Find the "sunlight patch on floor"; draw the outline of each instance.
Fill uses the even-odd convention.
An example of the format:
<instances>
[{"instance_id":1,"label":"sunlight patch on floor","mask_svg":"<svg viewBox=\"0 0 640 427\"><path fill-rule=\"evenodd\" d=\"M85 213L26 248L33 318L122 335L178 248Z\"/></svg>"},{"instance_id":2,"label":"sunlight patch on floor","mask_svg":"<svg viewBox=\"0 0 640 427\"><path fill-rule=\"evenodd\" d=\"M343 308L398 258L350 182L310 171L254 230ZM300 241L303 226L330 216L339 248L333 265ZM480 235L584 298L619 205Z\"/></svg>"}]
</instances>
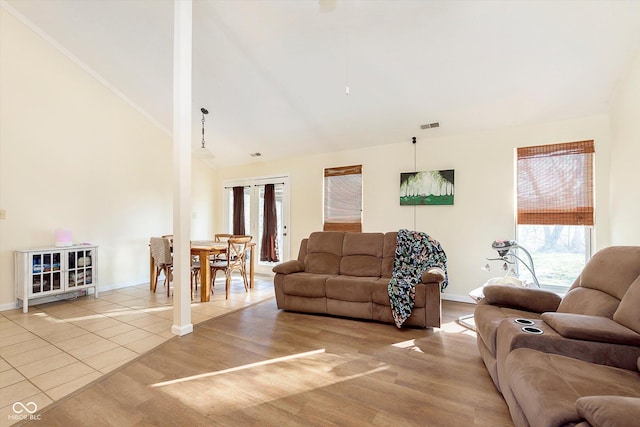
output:
<instances>
[{"instance_id":1,"label":"sunlight patch on floor","mask_svg":"<svg viewBox=\"0 0 640 427\"><path fill-rule=\"evenodd\" d=\"M420 348L415 345L415 341L416 340L413 339L409 340L397 343L390 345L393 347L406 349L413 350L418 352L423 353L423 352Z\"/></svg>"},{"instance_id":2,"label":"sunlight patch on floor","mask_svg":"<svg viewBox=\"0 0 640 427\"><path fill-rule=\"evenodd\" d=\"M277 363L303 357L307 357L315 354L324 353L326 349L320 349L311 351L282 357L249 364L217 371L205 373L193 376L152 384L151 387L161 387L178 383L196 380L198 379L220 375L232 372L270 364Z\"/></svg>"},{"instance_id":3,"label":"sunlight patch on floor","mask_svg":"<svg viewBox=\"0 0 640 427\"><path fill-rule=\"evenodd\" d=\"M362 361L362 355L350 354L336 354L326 353L324 349L319 349L231 368L154 384L151 387L161 388L163 392L179 400L182 404L207 414L218 413L226 413L296 395L302 396L307 392L331 386L360 377L372 375L390 369L387 365L372 360Z\"/></svg>"},{"instance_id":4,"label":"sunlight patch on floor","mask_svg":"<svg viewBox=\"0 0 640 427\"><path fill-rule=\"evenodd\" d=\"M434 328L436 332L441 332L453 334L462 334L471 336L475 338L476 336L476 332L460 324L456 321L452 321L444 324L439 328ZM424 352L415 344L415 340L411 339L406 341L395 343L391 345L393 347L412 350L422 353Z\"/></svg>"},{"instance_id":5,"label":"sunlight patch on floor","mask_svg":"<svg viewBox=\"0 0 640 427\"><path fill-rule=\"evenodd\" d=\"M441 330L446 333L450 333L463 334L471 336L476 337L476 332L462 325L456 321L452 321L442 325Z\"/></svg>"}]
</instances>

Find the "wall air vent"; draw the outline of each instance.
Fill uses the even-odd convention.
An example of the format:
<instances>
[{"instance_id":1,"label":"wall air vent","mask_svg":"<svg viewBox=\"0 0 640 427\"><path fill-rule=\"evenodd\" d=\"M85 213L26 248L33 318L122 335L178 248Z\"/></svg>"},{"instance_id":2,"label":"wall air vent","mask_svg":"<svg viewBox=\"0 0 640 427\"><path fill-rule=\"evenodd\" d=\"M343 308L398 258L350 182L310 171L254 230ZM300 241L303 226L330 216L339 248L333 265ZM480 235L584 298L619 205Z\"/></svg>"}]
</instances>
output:
<instances>
[{"instance_id":1,"label":"wall air vent","mask_svg":"<svg viewBox=\"0 0 640 427\"><path fill-rule=\"evenodd\" d=\"M433 128L437 128L440 127L440 123L438 122L432 122L434 123L424 124L419 127L424 130L425 129Z\"/></svg>"}]
</instances>

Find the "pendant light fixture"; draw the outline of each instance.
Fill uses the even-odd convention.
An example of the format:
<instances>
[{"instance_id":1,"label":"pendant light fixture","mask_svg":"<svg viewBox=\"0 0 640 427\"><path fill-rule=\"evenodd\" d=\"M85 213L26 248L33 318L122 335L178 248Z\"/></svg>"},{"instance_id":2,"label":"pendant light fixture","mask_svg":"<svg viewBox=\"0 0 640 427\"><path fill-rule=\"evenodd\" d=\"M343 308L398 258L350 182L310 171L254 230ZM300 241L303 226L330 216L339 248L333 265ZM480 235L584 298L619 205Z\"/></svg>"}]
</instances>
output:
<instances>
[{"instance_id":1,"label":"pendant light fixture","mask_svg":"<svg viewBox=\"0 0 640 427\"><path fill-rule=\"evenodd\" d=\"M202 124L202 135L201 148L205 148L205 115L208 114L208 111L205 107L201 108L202 118L201 120Z\"/></svg>"}]
</instances>

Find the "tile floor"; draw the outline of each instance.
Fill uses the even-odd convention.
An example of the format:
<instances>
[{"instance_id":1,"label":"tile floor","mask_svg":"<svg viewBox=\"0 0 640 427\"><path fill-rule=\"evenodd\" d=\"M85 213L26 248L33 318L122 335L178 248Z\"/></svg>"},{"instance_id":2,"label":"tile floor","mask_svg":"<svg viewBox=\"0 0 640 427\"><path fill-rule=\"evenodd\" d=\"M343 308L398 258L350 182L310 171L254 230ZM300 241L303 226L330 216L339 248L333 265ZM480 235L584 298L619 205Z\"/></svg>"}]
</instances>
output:
<instances>
[{"instance_id":1,"label":"tile floor","mask_svg":"<svg viewBox=\"0 0 640 427\"><path fill-rule=\"evenodd\" d=\"M40 409L78 389L173 337L170 331L172 324L172 299L167 297L165 288L159 283L157 293L150 292L148 284L99 293L99 299L92 296L31 306L27 314L23 314L21 309L0 312L0 426L8 426L19 421L13 406L16 401L26 405L32 402ZM234 279L230 299L225 301L224 278L216 280L214 295L208 303L199 303L199 293L192 304L192 324L197 323L266 299L273 296L273 279L256 277L255 287L245 294L240 278Z\"/></svg>"}]
</instances>

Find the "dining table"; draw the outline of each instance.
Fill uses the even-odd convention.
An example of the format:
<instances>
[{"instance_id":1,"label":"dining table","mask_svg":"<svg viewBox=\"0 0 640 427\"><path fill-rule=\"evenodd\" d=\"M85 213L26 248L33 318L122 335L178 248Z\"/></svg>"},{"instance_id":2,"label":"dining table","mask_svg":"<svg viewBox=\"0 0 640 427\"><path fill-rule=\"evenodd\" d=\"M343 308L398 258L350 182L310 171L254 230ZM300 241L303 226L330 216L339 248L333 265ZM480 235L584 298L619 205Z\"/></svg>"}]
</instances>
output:
<instances>
[{"instance_id":1,"label":"dining table","mask_svg":"<svg viewBox=\"0 0 640 427\"><path fill-rule=\"evenodd\" d=\"M190 249L191 256L198 256L200 262L200 266L209 266L210 257L227 253L228 245L226 242L218 242L210 240L194 240L190 242L191 251ZM210 301L211 287L211 268L201 268L200 277L201 289L200 293L201 297L201 302L206 302ZM247 246L250 252L249 287L253 289L254 285L255 253L256 242L249 242ZM156 270L153 259L150 255L150 289L153 290L153 286Z\"/></svg>"}]
</instances>

